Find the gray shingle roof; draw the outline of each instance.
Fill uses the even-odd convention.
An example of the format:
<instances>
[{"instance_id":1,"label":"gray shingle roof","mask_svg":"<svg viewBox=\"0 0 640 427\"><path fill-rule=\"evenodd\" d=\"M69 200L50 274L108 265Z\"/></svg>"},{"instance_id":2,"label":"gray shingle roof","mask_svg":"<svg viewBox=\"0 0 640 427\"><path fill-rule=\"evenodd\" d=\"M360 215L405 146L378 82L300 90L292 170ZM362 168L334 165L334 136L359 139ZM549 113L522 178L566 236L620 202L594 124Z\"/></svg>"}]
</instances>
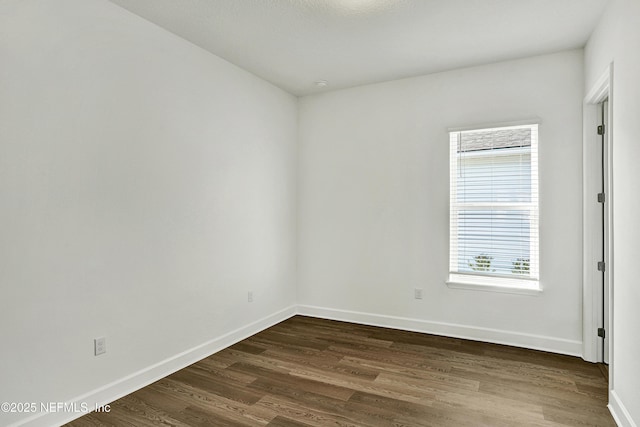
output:
<instances>
[{"instance_id":1,"label":"gray shingle roof","mask_svg":"<svg viewBox=\"0 0 640 427\"><path fill-rule=\"evenodd\" d=\"M519 147L526 147L531 145L531 128L514 128L516 129L484 130L466 132L461 132L459 141L458 152L463 152L489 150L495 149Z\"/></svg>"}]
</instances>

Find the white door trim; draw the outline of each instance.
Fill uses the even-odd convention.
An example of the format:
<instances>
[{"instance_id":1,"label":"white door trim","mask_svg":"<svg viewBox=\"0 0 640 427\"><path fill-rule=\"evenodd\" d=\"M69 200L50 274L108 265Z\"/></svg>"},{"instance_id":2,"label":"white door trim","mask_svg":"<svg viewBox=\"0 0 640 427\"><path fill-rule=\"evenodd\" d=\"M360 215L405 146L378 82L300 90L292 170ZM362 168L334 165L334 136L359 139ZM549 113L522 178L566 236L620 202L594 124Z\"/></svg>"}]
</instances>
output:
<instances>
[{"instance_id":1,"label":"white door trim","mask_svg":"<svg viewBox=\"0 0 640 427\"><path fill-rule=\"evenodd\" d=\"M602 243L599 236L594 236L593 230L600 228L602 219L601 206L597 201L596 196L601 190L601 177L592 171L601 169L600 138L595 129L600 122L598 111L598 104L609 98L608 122L612 124L613 64L610 64L588 93L583 102L583 359L593 362L602 362L603 340L597 336L597 329L602 326L603 304L601 274L596 267L598 261L604 260L606 264L605 281L609 286L609 317L608 326L609 360L613 359L612 347L613 337L612 309L611 305L613 288L613 229L612 214L613 198L611 174L612 168L611 161L613 134L611 125L607 130L609 141L605 155L607 180L605 211L605 251L602 255ZM613 378L612 371L609 378Z\"/></svg>"}]
</instances>

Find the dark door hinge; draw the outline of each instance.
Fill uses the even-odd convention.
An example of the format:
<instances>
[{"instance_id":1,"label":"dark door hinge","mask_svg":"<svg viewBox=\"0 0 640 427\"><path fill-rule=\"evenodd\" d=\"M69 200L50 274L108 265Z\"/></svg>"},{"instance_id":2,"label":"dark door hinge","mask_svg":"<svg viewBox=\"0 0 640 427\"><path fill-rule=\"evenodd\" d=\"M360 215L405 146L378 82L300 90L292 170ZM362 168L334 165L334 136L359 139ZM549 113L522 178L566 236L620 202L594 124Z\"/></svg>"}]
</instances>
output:
<instances>
[{"instance_id":1,"label":"dark door hinge","mask_svg":"<svg viewBox=\"0 0 640 427\"><path fill-rule=\"evenodd\" d=\"M598 193L597 195L597 199L598 203L605 203L606 198L605 193Z\"/></svg>"},{"instance_id":2,"label":"dark door hinge","mask_svg":"<svg viewBox=\"0 0 640 427\"><path fill-rule=\"evenodd\" d=\"M599 261L597 264L597 270L603 272L605 271L605 262L603 261Z\"/></svg>"},{"instance_id":3,"label":"dark door hinge","mask_svg":"<svg viewBox=\"0 0 640 427\"><path fill-rule=\"evenodd\" d=\"M598 327L597 332L598 337L605 338L606 333L604 328L599 328Z\"/></svg>"},{"instance_id":4,"label":"dark door hinge","mask_svg":"<svg viewBox=\"0 0 640 427\"><path fill-rule=\"evenodd\" d=\"M605 133L605 127L604 125L601 125L597 126L597 134L600 135L604 135Z\"/></svg>"}]
</instances>

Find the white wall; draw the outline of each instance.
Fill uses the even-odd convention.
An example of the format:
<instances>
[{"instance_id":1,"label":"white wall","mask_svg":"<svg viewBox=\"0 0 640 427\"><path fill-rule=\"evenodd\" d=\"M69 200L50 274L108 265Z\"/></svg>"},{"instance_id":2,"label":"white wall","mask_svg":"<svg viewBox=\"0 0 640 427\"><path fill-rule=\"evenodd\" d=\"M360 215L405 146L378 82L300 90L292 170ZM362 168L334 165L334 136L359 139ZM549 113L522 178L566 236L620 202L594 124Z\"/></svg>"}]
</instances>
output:
<instances>
[{"instance_id":1,"label":"white wall","mask_svg":"<svg viewBox=\"0 0 640 427\"><path fill-rule=\"evenodd\" d=\"M233 339L273 321L292 313L295 300L295 260L297 99L279 89L104 0L7 0L0 2L0 281L0 402L56 402L70 400L216 339ZM108 353L93 357L93 337L106 336ZM0 425L28 418L28 414L0 414ZM247 303L247 290L254 290L255 302Z\"/></svg>"},{"instance_id":2,"label":"white wall","mask_svg":"<svg viewBox=\"0 0 640 427\"><path fill-rule=\"evenodd\" d=\"M580 50L365 86L299 99L299 223L298 299L305 313L552 350L581 355L582 219L582 136L583 56ZM544 292L539 296L450 289L445 284L448 271L449 156L448 127L520 120L538 116L541 120L540 130L541 282ZM424 288L424 300L413 299L413 288Z\"/></svg>"},{"instance_id":3,"label":"white wall","mask_svg":"<svg viewBox=\"0 0 640 427\"><path fill-rule=\"evenodd\" d=\"M613 298L613 346L612 375L613 391L610 397L610 404L619 424L623 426L640 425L640 364L637 359L640 352L640 335L637 330L640 325L640 288L638 284L636 269L640 255L640 228L637 221L640 216L640 196L638 190L640 175L638 164L640 160L640 38L640 3L636 0L611 0L603 18L588 43L585 52L586 92L590 89L609 64L613 61L613 91L612 98L613 120L612 124L613 184L613 255L614 259Z\"/></svg>"}]
</instances>

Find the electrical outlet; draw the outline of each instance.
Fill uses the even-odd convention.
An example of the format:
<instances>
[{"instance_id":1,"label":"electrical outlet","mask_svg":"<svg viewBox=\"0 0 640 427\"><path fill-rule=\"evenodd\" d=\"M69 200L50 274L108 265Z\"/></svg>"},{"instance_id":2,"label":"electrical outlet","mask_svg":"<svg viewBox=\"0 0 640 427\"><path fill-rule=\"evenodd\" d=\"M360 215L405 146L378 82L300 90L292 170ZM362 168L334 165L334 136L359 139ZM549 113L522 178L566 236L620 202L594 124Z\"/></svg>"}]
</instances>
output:
<instances>
[{"instance_id":1,"label":"electrical outlet","mask_svg":"<svg viewBox=\"0 0 640 427\"><path fill-rule=\"evenodd\" d=\"M97 356L106 353L106 338L104 337L94 338L94 352L95 356Z\"/></svg>"},{"instance_id":2,"label":"electrical outlet","mask_svg":"<svg viewBox=\"0 0 640 427\"><path fill-rule=\"evenodd\" d=\"M248 302L253 302L253 293L254 292L250 291L248 293Z\"/></svg>"},{"instance_id":3,"label":"electrical outlet","mask_svg":"<svg viewBox=\"0 0 640 427\"><path fill-rule=\"evenodd\" d=\"M414 298L417 299L422 299L423 297L423 289L421 288L415 288L414 291Z\"/></svg>"}]
</instances>

